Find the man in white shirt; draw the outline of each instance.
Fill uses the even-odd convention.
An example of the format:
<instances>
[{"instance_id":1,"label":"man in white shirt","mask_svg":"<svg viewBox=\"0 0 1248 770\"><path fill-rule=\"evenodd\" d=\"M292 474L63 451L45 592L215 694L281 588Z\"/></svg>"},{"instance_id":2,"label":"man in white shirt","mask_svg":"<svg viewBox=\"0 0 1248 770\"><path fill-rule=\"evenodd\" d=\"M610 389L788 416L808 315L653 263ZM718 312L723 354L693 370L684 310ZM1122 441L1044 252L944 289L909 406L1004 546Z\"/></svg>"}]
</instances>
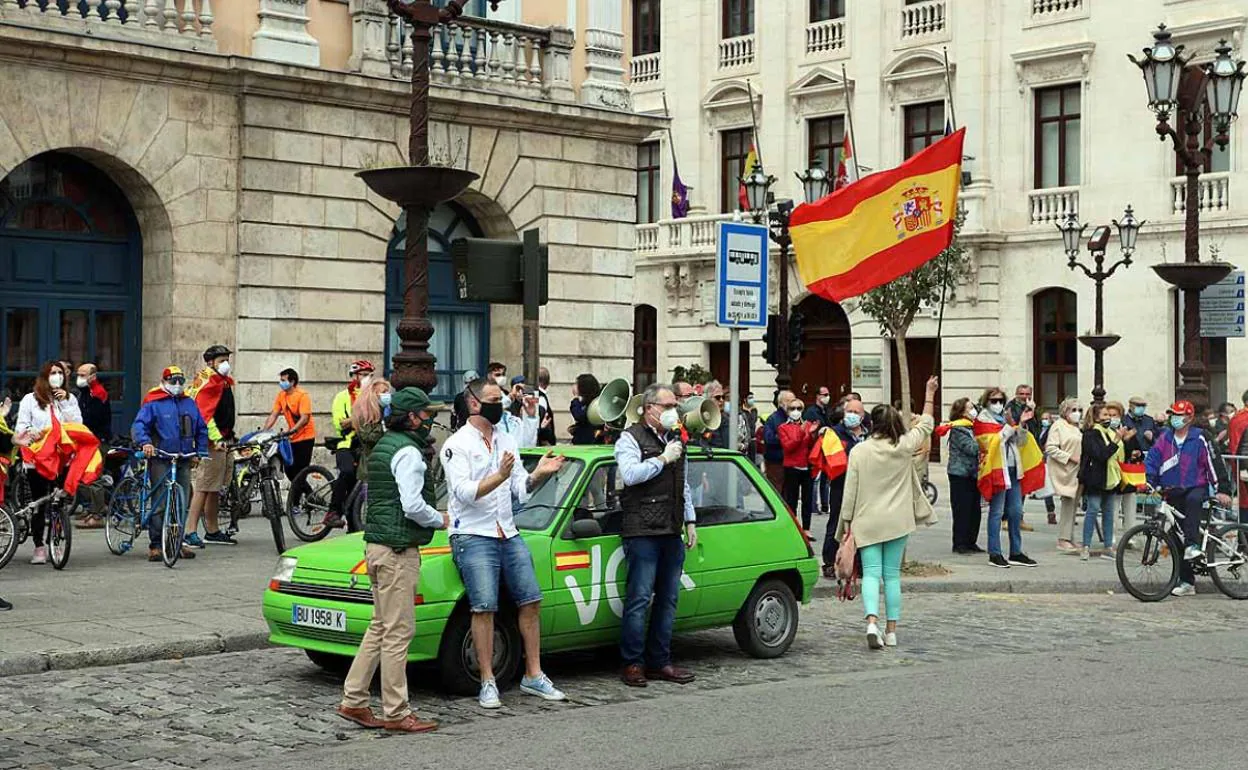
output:
<instances>
[{"instance_id":1,"label":"man in white shirt","mask_svg":"<svg viewBox=\"0 0 1248 770\"><path fill-rule=\"evenodd\" d=\"M501 707L492 664L495 614L498 610L500 576L505 580L510 596L518 607L518 623L524 645L526 673L521 682L521 691L548 700L566 699L540 668L540 604L542 596L528 547L517 531L513 515L513 503L524 504L535 489L562 468L564 459L547 452L530 475L517 460L518 448L515 437L496 429L503 416L502 390L494 380L480 379L469 384L464 394L469 413L468 422L446 441L442 449L442 461L447 483L452 553L467 592L472 618L472 635L482 680L479 702L484 709Z\"/></svg>"},{"instance_id":2,"label":"man in white shirt","mask_svg":"<svg viewBox=\"0 0 1248 770\"><path fill-rule=\"evenodd\" d=\"M537 394L539 405L539 414L541 422L538 437L538 445L545 446L554 446L557 442L553 419L553 412L549 398L548 392L550 385L550 374L548 368L539 366L537 378L538 382Z\"/></svg>"}]
</instances>

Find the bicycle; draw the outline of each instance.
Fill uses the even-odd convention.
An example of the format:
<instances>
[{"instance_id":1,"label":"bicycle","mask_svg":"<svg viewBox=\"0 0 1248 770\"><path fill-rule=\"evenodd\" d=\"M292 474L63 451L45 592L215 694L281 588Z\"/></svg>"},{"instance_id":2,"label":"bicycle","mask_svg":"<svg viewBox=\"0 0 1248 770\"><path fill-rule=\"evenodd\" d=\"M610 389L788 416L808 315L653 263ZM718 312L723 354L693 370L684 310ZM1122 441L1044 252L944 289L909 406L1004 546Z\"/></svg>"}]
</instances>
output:
<instances>
[{"instance_id":1,"label":"bicycle","mask_svg":"<svg viewBox=\"0 0 1248 770\"><path fill-rule=\"evenodd\" d=\"M1158 602L1168 596L1180 581L1180 563L1184 556L1185 540L1179 523L1185 516L1163 499L1146 521L1127 530L1118 541L1115 561L1120 582L1131 595L1143 602ZM1208 528L1202 523L1198 529L1202 555L1190 561L1195 575L1207 575L1221 592L1233 599L1248 599L1248 524L1214 518ZM1158 582L1151 585L1145 581L1155 574ZM1134 577L1127 573L1134 570Z\"/></svg>"},{"instance_id":2,"label":"bicycle","mask_svg":"<svg viewBox=\"0 0 1248 770\"><path fill-rule=\"evenodd\" d=\"M287 440L286 434L270 431L260 431L243 436L232 449L239 452L240 462L245 463L247 473L255 476L255 483L259 488L263 515L269 521L278 555L285 553L286 547L283 520L285 512L280 502L278 474L284 463L281 453L281 442Z\"/></svg>"},{"instance_id":3,"label":"bicycle","mask_svg":"<svg viewBox=\"0 0 1248 770\"><path fill-rule=\"evenodd\" d=\"M286 514L292 530L299 539L306 542L317 542L327 537L332 528L324 525L325 520L329 513L335 476L333 472L319 465L310 465L297 474L291 482L287 499Z\"/></svg>"},{"instance_id":4,"label":"bicycle","mask_svg":"<svg viewBox=\"0 0 1248 770\"><path fill-rule=\"evenodd\" d=\"M45 541L48 547L49 559L56 570L63 570L67 565L72 545L73 527L70 516L72 506L65 505L63 501L70 497L58 487L39 499L32 499L29 484L25 477L27 471L19 461L15 463L12 501L0 505L0 568L4 567L14 556L19 546L31 536L33 517L40 507L47 505L45 516Z\"/></svg>"},{"instance_id":5,"label":"bicycle","mask_svg":"<svg viewBox=\"0 0 1248 770\"><path fill-rule=\"evenodd\" d=\"M256 452L253 447L231 447L231 471L229 484L221 494L219 508L222 514L228 516L227 534L234 535L239 532L238 519L248 516L254 503L262 501L257 475L253 472L253 465L247 461L249 454Z\"/></svg>"},{"instance_id":6,"label":"bicycle","mask_svg":"<svg viewBox=\"0 0 1248 770\"><path fill-rule=\"evenodd\" d=\"M148 529L152 516L157 515L152 504L158 489L163 486L164 500L161 527L161 557L165 567L172 568L181 557L188 509L183 489L177 483L176 471L178 463L199 458L195 453L170 453L157 449L153 457L169 461L169 467L154 485L150 475L150 459L142 451L134 452L124 478L114 489L105 523L106 542L111 552L117 555L123 555L131 550L136 536Z\"/></svg>"}]
</instances>

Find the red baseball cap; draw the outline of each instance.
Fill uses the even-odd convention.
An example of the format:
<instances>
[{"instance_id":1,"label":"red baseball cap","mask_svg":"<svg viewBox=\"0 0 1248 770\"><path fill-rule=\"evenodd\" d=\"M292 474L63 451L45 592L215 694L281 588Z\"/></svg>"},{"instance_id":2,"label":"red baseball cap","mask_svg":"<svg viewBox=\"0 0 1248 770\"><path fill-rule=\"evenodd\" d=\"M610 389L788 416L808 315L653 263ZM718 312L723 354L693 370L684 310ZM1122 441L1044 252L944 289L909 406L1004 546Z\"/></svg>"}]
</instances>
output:
<instances>
[{"instance_id":1,"label":"red baseball cap","mask_svg":"<svg viewBox=\"0 0 1248 770\"><path fill-rule=\"evenodd\" d=\"M181 377L185 380L185 376L182 370L177 366L169 366L162 371L162 380L168 380L173 377Z\"/></svg>"},{"instance_id":2,"label":"red baseball cap","mask_svg":"<svg viewBox=\"0 0 1248 770\"><path fill-rule=\"evenodd\" d=\"M1167 410L1167 414L1193 416L1195 411L1192 402L1181 400L1173 403Z\"/></svg>"}]
</instances>

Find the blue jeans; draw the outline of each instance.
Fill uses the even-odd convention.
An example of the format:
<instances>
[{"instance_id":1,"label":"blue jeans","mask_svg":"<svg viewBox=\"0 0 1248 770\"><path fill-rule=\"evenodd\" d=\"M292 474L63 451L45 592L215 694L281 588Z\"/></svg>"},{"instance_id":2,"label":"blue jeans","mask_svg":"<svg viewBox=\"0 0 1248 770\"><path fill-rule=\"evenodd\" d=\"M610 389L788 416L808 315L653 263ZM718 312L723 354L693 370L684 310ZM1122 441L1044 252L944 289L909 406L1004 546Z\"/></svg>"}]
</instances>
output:
<instances>
[{"instance_id":1,"label":"blue jeans","mask_svg":"<svg viewBox=\"0 0 1248 770\"><path fill-rule=\"evenodd\" d=\"M623 543L628 570L620 649L624 665L644 665L648 668L661 668L671 663L670 646L680 588L680 582L685 556L685 546L679 534L665 536L624 538ZM647 608L650 615L647 635Z\"/></svg>"},{"instance_id":2,"label":"blue jeans","mask_svg":"<svg viewBox=\"0 0 1248 770\"><path fill-rule=\"evenodd\" d=\"M149 547L156 550L161 547L163 519L166 503L166 491L163 482L169 467L169 461L152 457L149 461L149 478L153 486L148 505L151 512L148 521ZM191 470L189 461L182 461L178 463L175 477L176 483L182 494L181 512L183 517L187 516L191 490Z\"/></svg>"},{"instance_id":3,"label":"blue jeans","mask_svg":"<svg viewBox=\"0 0 1248 770\"><path fill-rule=\"evenodd\" d=\"M1022 553L1021 521L1022 517L1022 495L1015 468L1008 468L1010 483L1009 488L994 494L989 503L988 536L988 549L990 554L1001 555L1001 546L1000 531L1003 514L1008 523L1010 557Z\"/></svg>"},{"instance_id":4,"label":"blue jeans","mask_svg":"<svg viewBox=\"0 0 1248 770\"><path fill-rule=\"evenodd\" d=\"M522 537L498 538L459 533L450 537L453 558L466 590L470 608L473 613L493 613L498 612L500 577L515 604L521 606L541 601L542 593L536 577L531 553Z\"/></svg>"},{"instance_id":5,"label":"blue jeans","mask_svg":"<svg viewBox=\"0 0 1248 770\"><path fill-rule=\"evenodd\" d=\"M1084 496L1087 506L1083 526L1083 547L1091 547L1097 514L1101 515L1103 543L1107 549L1114 545L1113 531L1116 508L1115 504L1117 497L1113 491L1090 492L1085 490Z\"/></svg>"},{"instance_id":6,"label":"blue jeans","mask_svg":"<svg viewBox=\"0 0 1248 770\"><path fill-rule=\"evenodd\" d=\"M899 621L902 599L900 570L908 536L904 535L893 540L862 547L859 551L862 562L862 594L865 617L879 617L879 593L881 578L883 583L886 608L886 621Z\"/></svg>"}]
</instances>

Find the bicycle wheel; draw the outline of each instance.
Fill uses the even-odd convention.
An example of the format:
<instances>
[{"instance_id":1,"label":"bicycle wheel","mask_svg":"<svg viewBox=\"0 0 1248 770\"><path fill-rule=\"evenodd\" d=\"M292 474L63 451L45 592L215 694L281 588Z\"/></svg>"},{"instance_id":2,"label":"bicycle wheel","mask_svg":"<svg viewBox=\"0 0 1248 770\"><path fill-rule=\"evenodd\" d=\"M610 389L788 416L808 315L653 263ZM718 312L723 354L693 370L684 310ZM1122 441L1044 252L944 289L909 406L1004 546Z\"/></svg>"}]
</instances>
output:
<instances>
[{"instance_id":1,"label":"bicycle wheel","mask_svg":"<svg viewBox=\"0 0 1248 770\"><path fill-rule=\"evenodd\" d=\"M260 484L264 516L269 519L276 549L279 555L283 554L286 549L282 511L279 504L277 481L271 478L261 480Z\"/></svg>"},{"instance_id":2,"label":"bicycle wheel","mask_svg":"<svg viewBox=\"0 0 1248 770\"><path fill-rule=\"evenodd\" d=\"M1119 578L1125 589L1133 596L1142 602L1154 602L1166 598L1179 581L1180 561L1183 549L1174 535L1163 531L1157 522L1147 522L1128 529L1122 536L1117 545L1116 565Z\"/></svg>"},{"instance_id":3,"label":"bicycle wheel","mask_svg":"<svg viewBox=\"0 0 1248 770\"><path fill-rule=\"evenodd\" d=\"M299 472L291 483L287 501L286 514L292 530L299 539L308 542L316 542L326 537L330 530L323 522L328 513L334 479L332 472L320 466L312 465Z\"/></svg>"},{"instance_id":4,"label":"bicycle wheel","mask_svg":"<svg viewBox=\"0 0 1248 770\"><path fill-rule=\"evenodd\" d=\"M70 516L70 506L64 502L58 500L48 504L49 510L47 516L47 541L50 560L54 568L58 570L63 570L67 564L72 546L73 525Z\"/></svg>"},{"instance_id":5,"label":"bicycle wheel","mask_svg":"<svg viewBox=\"0 0 1248 770\"><path fill-rule=\"evenodd\" d=\"M365 483L357 483L346 501L348 532L358 532L363 530L365 522L367 503L367 489Z\"/></svg>"},{"instance_id":6,"label":"bicycle wheel","mask_svg":"<svg viewBox=\"0 0 1248 770\"><path fill-rule=\"evenodd\" d=\"M162 561L166 567L171 568L175 565L181 556L187 510L181 487L175 485L164 506L161 539L161 549Z\"/></svg>"},{"instance_id":7,"label":"bicycle wheel","mask_svg":"<svg viewBox=\"0 0 1248 770\"><path fill-rule=\"evenodd\" d=\"M0 505L0 570L12 559L19 545L18 525L7 503Z\"/></svg>"},{"instance_id":8,"label":"bicycle wheel","mask_svg":"<svg viewBox=\"0 0 1248 770\"><path fill-rule=\"evenodd\" d=\"M140 490L140 483L138 478L131 476L123 479L114 489L110 499L105 520L106 542L110 551L116 555L122 555L128 552L132 547L134 539L138 531L140 518L138 509Z\"/></svg>"},{"instance_id":9,"label":"bicycle wheel","mask_svg":"<svg viewBox=\"0 0 1248 770\"><path fill-rule=\"evenodd\" d=\"M1206 559L1210 576L1217 588L1230 598L1239 600L1248 599L1248 525L1231 523L1214 529L1213 534L1206 547Z\"/></svg>"}]
</instances>

